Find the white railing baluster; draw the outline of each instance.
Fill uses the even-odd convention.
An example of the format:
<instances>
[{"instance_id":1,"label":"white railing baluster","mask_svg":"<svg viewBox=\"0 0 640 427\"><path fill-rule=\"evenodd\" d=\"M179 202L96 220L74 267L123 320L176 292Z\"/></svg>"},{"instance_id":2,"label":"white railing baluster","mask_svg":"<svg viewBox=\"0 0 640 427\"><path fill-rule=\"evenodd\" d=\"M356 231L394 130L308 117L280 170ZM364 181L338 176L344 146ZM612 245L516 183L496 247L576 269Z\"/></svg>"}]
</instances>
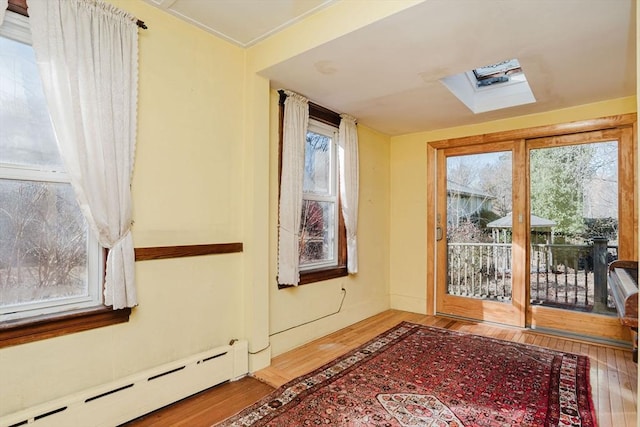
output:
<instances>
[{"instance_id":1,"label":"white railing baluster","mask_svg":"<svg viewBox=\"0 0 640 427\"><path fill-rule=\"evenodd\" d=\"M539 244L532 244L530 249L531 257L531 270L529 274L531 303L552 305L558 304L563 307L576 307L582 310L594 307L594 291L592 266L583 254L591 250L591 245ZM448 252L448 270L447 275L449 279L448 292L453 294L481 298L495 299L507 301L512 297L512 274L511 243L449 243ZM584 258L584 265L580 264Z\"/></svg>"}]
</instances>

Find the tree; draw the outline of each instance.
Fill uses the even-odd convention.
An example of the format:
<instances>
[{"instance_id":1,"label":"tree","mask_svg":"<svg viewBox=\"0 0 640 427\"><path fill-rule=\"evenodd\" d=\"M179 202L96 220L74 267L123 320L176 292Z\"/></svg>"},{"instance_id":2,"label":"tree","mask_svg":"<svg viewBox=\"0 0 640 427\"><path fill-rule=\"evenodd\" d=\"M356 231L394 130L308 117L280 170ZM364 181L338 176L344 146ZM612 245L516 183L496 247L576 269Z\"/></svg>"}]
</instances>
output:
<instances>
[{"instance_id":1,"label":"tree","mask_svg":"<svg viewBox=\"0 0 640 427\"><path fill-rule=\"evenodd\" d=\"M0 226L2 230L0 234L0 305L19 303L25 300L53 298L64 296L70 292L75 292L84 286L83 272L86 265L86 225L76 203L70 185L30 181L15 181L7 180L0 183Z\"/></svg>"},{"instance_id":2,"label":"tree","mask_svg":"<svg viewBox=\"0 0 640 427\"><path fill-rule=\"evenodd\" d=\"M452 182L455 182L456 184L469 187L474 185L478 179L478 168L473 166L475 156L471 156L467 155L467 156L452 157L447 159L447 179Z\"/></svg>"},{"instance_id":3,"label":"tree","mask_svg":"<svg viewBox=\"0 0 640 427\"><path fill-rule=\"evenodd\" d=\"M320 202L312 200L303 200L303 205L301 215L301 222L299 244L300 263L303 264L316 261L321 261L327 257L325 246L325 215Z\"/></svg>"},{"instance_id":4,"label":"tree","mask_svg":"<svg viewBox=\"0 0 640 427\"><path fill-rule=\"evenodd\" d=\"M591 162L594 152L593 145L584 144L531 150L530 168L531 214L554 220L557 224L555 231L569 237L581 234L584 230L584 196L588 182L594 174L594 167Z\"/></svg>"},{"instance_id":5,"label":"tree","mask_svg":"<svg viewBox=\"0 0 640 427\"><path fill-rule=\"evenodd\" d=\"M484 166L480 171L480 188L485 192L493 196L492 209L499 217L503 217L513 210L512 207L512 157L510 152L500 154L497 160Z\"/></svg>"}]
</instances>

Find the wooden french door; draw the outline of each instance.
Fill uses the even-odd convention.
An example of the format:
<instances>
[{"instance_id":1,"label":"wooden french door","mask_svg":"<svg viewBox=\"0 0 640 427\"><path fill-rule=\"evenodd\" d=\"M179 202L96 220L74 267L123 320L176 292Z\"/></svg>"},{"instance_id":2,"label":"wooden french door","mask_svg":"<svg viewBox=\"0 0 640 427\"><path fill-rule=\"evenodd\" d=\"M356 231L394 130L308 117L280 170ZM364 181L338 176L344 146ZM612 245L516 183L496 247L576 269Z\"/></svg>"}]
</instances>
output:
<instances>
[{"instance_id":1,"label":"wooden french door","mask_svg":"<svg viewBox=\"0 0 640 427\"><path fill-rule=\"evenodd\" d=\"M524 286L519 281L525 274L526 252L523 245L510 244L523 240L525 225L516 221L509 231L509 242L500 242L498 237L487 232L487 225L501 219L511 223L516 204L522 204L520 192L513 190L523 184L524 172L519 163L522 156L522 144L514 140L488 145L476 145L442 149L437 151L437 167L439 171L437 181L437 226L439 230L436 243L437 251L437 311L447 314L517 326L525 326L525 297ZM487 190L487 179L496 187L491 191Z\"/></svg>"},{"instance_id":2,"label":"wooden french door","mask_svg":"<svg viewBox=\"0 0 640 427\"><path fill-rule=\"evenodd\" d=\"M435 308L438 313L523 327L551 329L612 339L628 340L628 332L620 326L613 308L607 306L606 283L595 284L598 266L594 259L597 249L606 251L605 259L637 259L637 229L635 162L636 145L632 127L549 137L516 139L480 144L473 138L467 146L462 139L451 146L436 144L429 147L428 158L435 173L429 178L433 189L428 198L433 217L428 220L432 242L428 245L432 264ZM577 187L584 188L584 193L575 191ZM607 205L600 199L608 199Z\"/></svg>"},{"instance_id":3,"label":"wooden french door","mask_svg":"<svg viewBox=\"0 0 640 427\"><path fill-rule=\"evenodd\" d=\"M551 243L529 242L527 289L527 324L533 328L556 330L608 339L629 341L630 331L620 325L607 284L607 264L615 259L637 260L638 219L636 206L637 192L635 173L635 155L636 151L632 128L624 128L527 140L528 207L530 212L544 210L557 217L554 231L561 231ZM572 191L554 195L554 191L579 187L581 180L586 180L581 200L574 202L565 201ZM567 185L549 189L539 182L549 175L555 175L555 181L569 180ZM583 242L571 241L571 228L582 227ZM567 205L579 209L581 222L574 222L578 215L570 215ZM559 165L548 165L555 160Z\"/></svg>"}]
</instances>

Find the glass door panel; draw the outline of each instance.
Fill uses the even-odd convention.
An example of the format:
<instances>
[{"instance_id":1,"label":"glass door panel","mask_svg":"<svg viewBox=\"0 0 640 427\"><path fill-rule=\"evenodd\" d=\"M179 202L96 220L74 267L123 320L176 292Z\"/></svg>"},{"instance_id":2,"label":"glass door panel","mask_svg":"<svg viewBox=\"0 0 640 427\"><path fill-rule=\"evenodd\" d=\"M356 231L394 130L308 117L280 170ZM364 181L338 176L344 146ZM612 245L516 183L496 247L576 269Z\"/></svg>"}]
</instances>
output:
<instances>
[{"instance_id":1,"label":"glass door panel","mask_svg":"<svg viewBox=\"0 0 640 427\"><path fill-rule=\"evenodd\" d=\"M529 292L531 304L575 311L605 314L615 314L613 302L607 292L607 264L618 258L618 191L618 141L609 141L575 145L570 145L531 149L529 153L530 171L530 269Z\"/></svg>"},{"instance_id":2,"label":"glass door panel","mask_svg":"<svg viewBox=\"0 0 640 427\"><path fill-rule=\"evenodd\" d=\"M511 152L500 152L447 157L447 178L446 183L447 205L447 262L448 272L447 293L453 295L509 302L511 298L511 240L510 225L511 221L512 181ZM509 224L501 228L499 224Z\"/></svg>"}]
</instances>

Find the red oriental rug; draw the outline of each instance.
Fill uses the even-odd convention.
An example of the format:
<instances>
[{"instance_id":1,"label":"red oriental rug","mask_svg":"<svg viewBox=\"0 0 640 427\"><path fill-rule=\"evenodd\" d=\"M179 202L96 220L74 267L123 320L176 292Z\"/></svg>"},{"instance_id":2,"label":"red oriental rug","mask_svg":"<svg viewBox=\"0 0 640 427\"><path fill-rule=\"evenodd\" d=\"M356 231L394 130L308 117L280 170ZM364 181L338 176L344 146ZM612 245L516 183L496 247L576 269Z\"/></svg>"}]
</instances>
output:
<instances>
[{"instance_id":1,"label":"red oriental rug","mask_svg":"<svg viewBox=\"0 0 640 427\"><path fill-rule=\"evenodd\" d=\"M257 403L218 425L223 426L275 426L279 427L317 425L352 426L424 426L435 427L484 426L597 426L589 382L589 359L584 356L410 323L403 322L346 355L310 373L287 383Z\"/></svg>"}]
</instances>

